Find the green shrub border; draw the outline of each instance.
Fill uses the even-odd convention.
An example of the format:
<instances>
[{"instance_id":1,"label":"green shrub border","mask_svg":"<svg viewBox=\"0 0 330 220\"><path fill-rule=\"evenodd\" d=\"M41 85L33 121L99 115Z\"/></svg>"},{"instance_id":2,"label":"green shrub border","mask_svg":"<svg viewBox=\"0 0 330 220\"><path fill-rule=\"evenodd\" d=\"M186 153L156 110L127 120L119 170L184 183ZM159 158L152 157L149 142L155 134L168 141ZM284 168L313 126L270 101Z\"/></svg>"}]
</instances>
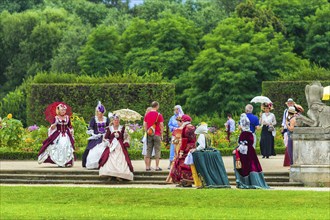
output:
<instances>
[{"instance_id":1,"label":"green shrub border","mask_svg":"<svg viewBox=\"0 0 330 220\"><path fill-rule=\"evenodd\" d=\"M38 154L37 152L30 152L14 151L10 151L2 150L0 154L0 160L37 160ZM131 160L141 160L143 159L143 155L141 154L141 150L129 150L129 153ZM228 156L232 155L233 148L221 148L220 151L222 156ZM162 155L162 159L166 159L169 158L169 150L162 150L161 155ZM276 148L275 150L276 154L283 154L285 153L285 149L284 147L282 148ZM83 152L79 151L80 152L76 152L76 156L77 160L81 160ZM259 156L260 154L260 148L257 148L256 151Z\"/></svg>"},{"instance_id":2,"label":"green shrub border","mask_svg":"<svg viewBox=\"0 0 330 220\"><path fill-rule=\"evenodd\" d=\"M31 84L30 88L27 93L27 124L31 125L35 124L39 125L49 126L49 124L44 118L44 111L48 105L56 101L63 101L72 107L72 111L78 114L88 122L95 114L95 107L98 101L102 101L108 112L124 108L128 108L137 111L143 116L147 107L151 104L152 101L158 101L160 104L160 111L164 117L165 122L173 115L173 108L175 104L175 84L171 83L147 83L143 84L139 83L101 83L99 84Z\"/></svg>"}]
</instances>

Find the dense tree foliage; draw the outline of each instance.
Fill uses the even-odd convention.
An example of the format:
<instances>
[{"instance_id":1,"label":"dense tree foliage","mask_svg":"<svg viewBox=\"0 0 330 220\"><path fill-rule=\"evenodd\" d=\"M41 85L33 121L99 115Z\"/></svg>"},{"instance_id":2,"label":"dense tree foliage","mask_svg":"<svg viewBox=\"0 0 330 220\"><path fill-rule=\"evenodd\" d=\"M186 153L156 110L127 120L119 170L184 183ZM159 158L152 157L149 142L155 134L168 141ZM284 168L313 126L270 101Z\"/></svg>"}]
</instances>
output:
<instances>
[{"instance_id":1,"label":"dense tree foliage","mask_svg":"<svg viewBox=\"0 0 330 220\"><path fill-rule=\"evenodd\" d=\"M330 24L329 20L330 16L330 6L329 4L316 10L316 14L307 18L307 28L308 32L306 38L306 47L305 54L311 61L328 68L330 67Z\"/></svg>"},{"instance_id":2,"label":"dense tree foliage","mask_svg":"<svg viewBox=\"0 0 330 220\"><path fill-rule=\"evenodd\" d=\"M124 61L124 65L127 70L132 69L136 70L142 74L147 71L154 71L163 72L164 77L172 78L187 70L196 56L199 50L198 44L198 40L200 36L198 28L194 24L194 23L178 15L174 15L166 12L157 20L151 20L150 22L140 19L134 19L130 26L126 30L123 34L122 40L125 50L126 55Z\"/></svg>"},{"instance_id":3,"label":"dense tree foliage","mask_svg":"<svg viewBox=\"0 0 330 220\"><path fill-rule=\"evenodd\" d=\"M113 0L25 0L3 0L0 6L0 98L7 107L11 106L10 100L24 100L24 91L18 87L39 72L73 73L78 75L101 76L126 72L134 72L141 76L146 73L157 72L170 81L176 84L177 100L189 113L200 114L206 113L241 112L242 107L253 95L260 95L262 81L271 80L324 79L330 75L330 28L329 24L330 8L328 0L146 0L140 5L129 7L129 1ZM23 106L16 106L20 110Z\"/></svg>"},{"instance_id":4,"label":"dense tree foliage","mask_svg":"<svg viewBox=\"0 0 330 220\"><path fill-rule=\"evenodd\" d=\"M186 104L190 111L196 113L200 111L210 113L218 110L231 111L234 109L240 109L245 102L261 92L260 85L263 80L275 80L280 70L285 71L297 70L299 66L307 62L295 56L290 45L285 39L281 33L276 33L271 26L263 28L257 32L255 22L245 18L228 18L221 23L212 34L204 36L205 48L195 60L190 69L191 80L191 84L183 93L186 100L181 100ZM186 80L184 76L182 83Z\"/></svg>"},{"instance_id":5,"label":"dense tree foliage","mask_svg":"<svg viewBox=\"0 0 330 220\"><path fill-rule=\"evenodd\" d=\"M289 40L294 43L294 52L301 56L304 54L306 37L308 32L308 27L306 18L315 14L316 10L324 6L329 4L327 0L289 0L291 1L283 0L257 0L258 5L263 8L270 8L274 13L282 22L286 29L286 33L285 37Z\"/></svg>"},{"instance_id":6,"label":"dense tree foliage","mask_svg":"<svg viewBox=\"0 0 330 220\"><path fill-rule=\"evenodd\" d=\"M43 10L30 10L19 13L15 13L11 14L6 11L0 14L1 35L2 37L1 42L3 51L0 62L2 74L6 80L3 85L3 89L5 92L13 89L22 83L23 79L30 75L34 75L39 71L49 70L51 66L51 61L57 49L65 31L71 24L73 18L65 9L55 9L47 8Z\"/></svg>"},{"instance_id":7,"label":"dense tree foliage","mask_svg":"<svg viewBox=\"0 0 330 220\"><path fill-rule=\"evenodd\" d=\"M105 26L101 25L92 31L88 38L87 43L83 46L82 50L82 54L78 59L78 63L83 72L87 73L88 75L92 75L95 73L103 75L109 72L115 72L121 70L121 59L122 55L121 50L121 46L119 43L119 35L117 31L114 27Z\"/></svg>"},{"instance_id":8,"label":"dense tree foliage","mask_svg":"<svg viewBox=\"0 0 330 220\"><path fill-rule=\"evenodd\" d=\"M0 8L0 12L1 12L5 10L9 11L10 13L17 12L21 12L35 7L42 4L43 2L43 0L1 0Z\"/></svg>"}]
</instances>

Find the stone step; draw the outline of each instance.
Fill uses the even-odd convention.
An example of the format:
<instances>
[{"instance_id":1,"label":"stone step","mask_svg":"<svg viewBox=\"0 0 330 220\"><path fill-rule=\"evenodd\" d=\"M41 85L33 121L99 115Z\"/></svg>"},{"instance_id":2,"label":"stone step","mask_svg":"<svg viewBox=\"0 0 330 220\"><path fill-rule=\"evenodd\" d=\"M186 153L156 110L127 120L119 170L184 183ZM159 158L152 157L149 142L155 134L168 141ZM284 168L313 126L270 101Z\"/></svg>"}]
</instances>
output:
<instances>
[{"instance_id":1,"label":"stone step","mask_svg":"<svg viewBox=\"0 0 330 220\"><path fill-rule=\"evenodd\" d=\"M109 177L101 177L97 175L52 175L54 174L49 175L39 174L41 175L31 174L0 174L0 179L17 179L38 180L53 180L51 179L58 180L98 180L109 179ZM135 175L133 180L148 180L152 181L156 180L163 181L166 179L166 176L147 176Z\"/></svg>"},{"instance_id":2,"label":"stone step","mask_svg":"<svg viewBox=\"0 0 330 220\"><path fill-rule=\"evenodd\" d=\"M62 171L60 167L58 170L2 170L1 169L0 174L35 174L56 175L96 175L98 176L98 170L86 170L76 171L68 169L63 169Z\"/></svg>"},{"instance_id":3,"label":"stone step","mask_svg":"<svg viewBox=\"0 0 330 220\"><path fill-rule=\"evenodd\" d=\"M52 179L48 180L36 179L29 180L31 179L0 179L0 183L5 184L88 184L92 185L97 184L109 185L122 184L147 184L164 185L169 184L164 181L145 181L141 180L133 181L119 181L106 179L92 180L62 180L64 179L56 180Z\"/></svg>"},{"instance_id":4,"label":"stone step","mask_svg":"<svg viewBox=\"0 0 330 220\"><path fill-rule=\"evenodd\" d=\"M97 175L72 175L44 174L18 174L14 173L16 174L0 174L0 179L18 179L39 180L53 180L51 179L58 180L98 180L107 179L110 177L101 177ZM134 175L134 180L164 181L166 178L166 176L158 175L151 176L147 175ZM277 176L272 176L268 177L265 177L266 182L289 182L289 177ZM233 176L228 176L229 181L235 181L235 177Z\"/></svg>"},{"instance_id":5,"label":"stone step","mask_svg":"<svg viewBox=\"0 0 330 220\"><path fill-rule=\"evenodd\" d=\"M99 173L98 170L81 170L79 171L67 169L60 170L62 169L60 167L59 170L0 170L0 174L34 174L63 175L94 175L98 176ZM156 175L157 176L167 176L169 173L169 171L136 171L135 170L134 175L152 176ZM289 177L289 172L265 172L264 175L265 177L278 176L285 176ZM228 177L229 176L234 176L234 172L227 172Z\"/></svg>"},{"instance_id":6,"label":"stone step","mask_svg":"<svg viewBox=\"0 0 330 220\"><path fill-rule=\"evenodd\" d=\"M161 184L159 185L167 184L165 181L169 173L168 171L138 171L134 172L134 181L125 181L119 182L112 180L108 177L99 177L99 173L98 170L78 170L62 169L61 168L54 170L0 170L0 183L25 184ZM271 186L304 186L300 183L289 183L289 172L268 172L264 173L266 182ZM228 178L231 184L235 185L235 179L234 172L227 172Z\"/></svg>"},{"instance_id":7,"label":"stone step","mask_svg":"<svg viewBox=\"0 0 330 220\"><path fill-rule=\"evenodd\" d=\"M288 182L290 181L289 177L283 176L266 176L265 179L266 182ZM228 176L229 181L235 181L236 177L235 179L235 176Z\"/></svg>"},{"instance_id":8,"label":"stone step","mask_svg":"<svg viewBox=\"0 0 330 220\"><path fill-rule=\"evenodd\" d=\"M122 181L118 181L105 179L93 180L53 180L55 179L49 180L42 180L36 179L38 180L32 179L34 180L22 179L0 179L0 183L3 184L74 184L97 185L111 185L132 184L137 184L144 185L142 184L151 185L149 184L156 185L165 185L169 184L164 181L150 181L146 180ZM277 186L278 187L303 187L303 184L298 182L268 182L267 184L271 187ZM232 185L232 187L235 187L235 181L230 181L230 185Z\"/></svg>"},{"instance_id":9,"label":"stone step","mask_svg":"<svg viewBox=\"0 0 330 220\"><path fill-rule=\"evenodd\" d=\"M99 175L99 171L97 170L87 170L75 171L71 171L68 169L64 170L60 170L60 167L59 170L2 170L1 169L0 174L32 174L57 175L93 175L97 176ZM162 176L166 176L170 173L167 171L135 171L134 174L135 175L154 176L152 175Z\"/></svg>"},{"instance_id":10,"label":"stone step","mask_svg":"<svg viewBox=\"0 0 330 220\"><path fill-rule=\"evenodd\" d=\"M268 182L266 181L269 186L285 187L304 187L304 184L300 182Z\"/></svg>"}]
</instances>

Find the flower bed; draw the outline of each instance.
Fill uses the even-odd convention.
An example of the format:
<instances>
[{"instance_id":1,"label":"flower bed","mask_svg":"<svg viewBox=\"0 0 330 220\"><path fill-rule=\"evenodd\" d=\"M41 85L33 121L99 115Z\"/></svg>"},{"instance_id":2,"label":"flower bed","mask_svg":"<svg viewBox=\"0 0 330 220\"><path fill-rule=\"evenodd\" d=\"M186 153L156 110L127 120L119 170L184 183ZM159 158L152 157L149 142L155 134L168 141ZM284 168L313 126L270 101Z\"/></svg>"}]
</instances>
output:
<instances>
[{"instance_id":1,"label":"flower bed","mask_svg":"<svg viewBox=\"0 0 330 220\"><path fill-rule=\"evenodd\" d=\"M24 128L21 122L13 118L14 117L10 114L0 121L0 160L36 160L38 152L47 136L48 128L44 126L40 126L34 125ZM226 133L224 128L209 127L209 130L212 141L212 147L219 149L223 156L230 156L232 151L237 145L237 141L240 131L238 130L232 133L231 142L226 141ZM77 159L80 159L87 145L87 140L88 136L86 132L87 128L87 124L83 118L76 114L71 117L72 124L74 129L76 154ZM144 134L142 127L137 124L128 124L127 128L130 135L131 145L129 149L129 153L132 160L136 160L143 159L143 155L141 153L143 147L141 141ZM285 150L280 132L277 132L275 139L275 150L277 154L284 154ZM169 144L165 142L162 142L162 158L169 158ZM259 139L260 141L260 129L257 133L258 139L256 149L257 153L260 154ZM164 138L164 140L168 140L168 138Z\"/></svg>"}]
</instances>

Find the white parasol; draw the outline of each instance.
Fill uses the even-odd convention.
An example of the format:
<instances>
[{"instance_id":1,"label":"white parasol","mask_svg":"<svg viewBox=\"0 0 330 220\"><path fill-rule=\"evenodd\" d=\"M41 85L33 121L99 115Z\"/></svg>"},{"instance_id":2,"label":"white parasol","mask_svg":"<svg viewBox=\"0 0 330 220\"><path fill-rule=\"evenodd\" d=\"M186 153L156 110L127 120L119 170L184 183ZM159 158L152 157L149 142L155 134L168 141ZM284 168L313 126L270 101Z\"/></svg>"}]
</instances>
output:
<instances>
[{"instance_id":1,"label":"white parasol","mask_svg":"<svg viewBox=\"0 0 330 220\"><path fill-rule=\"evenodd\" d=\"M264 102L268 103L272 103L270 99L268 97L264 96L257 96L253 98L250 102L253 103L266 103Z\"/></svg>"},{"instance_id":2,"label":"white parasol","mask_svg":"<svg viewBox=\"0 0 330 220\"><path fill-rule=\"evenodd\" d=\"M129 109L119 109L121 110L117 110L112 113L120 117L120 119L124 120L125 121L133 121L140 120L142 117L139 113L133 110Z\"/></svg>"}]
</instances>

